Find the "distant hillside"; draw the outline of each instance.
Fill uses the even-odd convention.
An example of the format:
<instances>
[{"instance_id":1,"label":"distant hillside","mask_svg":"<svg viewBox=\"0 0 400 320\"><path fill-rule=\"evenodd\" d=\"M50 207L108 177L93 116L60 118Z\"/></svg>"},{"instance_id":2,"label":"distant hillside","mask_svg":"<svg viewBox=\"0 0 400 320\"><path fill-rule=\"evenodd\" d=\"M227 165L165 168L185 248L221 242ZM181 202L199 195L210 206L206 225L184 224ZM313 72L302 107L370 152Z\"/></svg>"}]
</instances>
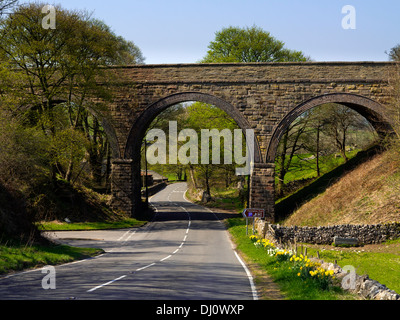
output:
<instances>
[{"instance_id":1,"label":"distant hillside","mask_svg":"<svg viewBox=\"0 0 400 320\"><path fill-rule=\"evenodd\" d=\"M369 224L382 223L394 221L400 221L400 161L399 156L389 151L385 151L360 164L358 167L346 173L319 195L307 202L303 204L296 210L284 221L280 224L287 225L307 225L311 226L318 225L351 224Z\"/></svg>"}]
</instances>

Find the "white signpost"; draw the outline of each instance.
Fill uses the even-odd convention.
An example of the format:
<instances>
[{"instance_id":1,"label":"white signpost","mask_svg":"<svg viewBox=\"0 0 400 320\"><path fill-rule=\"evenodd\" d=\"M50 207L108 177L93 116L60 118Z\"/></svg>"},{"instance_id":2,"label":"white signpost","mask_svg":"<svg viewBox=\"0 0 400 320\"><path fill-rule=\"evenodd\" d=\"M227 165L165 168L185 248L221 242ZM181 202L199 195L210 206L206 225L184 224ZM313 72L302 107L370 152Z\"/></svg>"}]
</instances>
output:
<instances>
[{"instance_id":1,"label":"white signpost","mask_svg":"<svg viewBox=\"0 0 400 320\"><path fill-rule=\"evenodd\" d=\"M246 208L242 213L243 217L247 218L246 219L246 235L248 235L248 220L251 219L253 220L253 236L255 232L254 218L264 218L265 216L265 211L264 209L256 208Z\"/></svg>"}]
</instances>

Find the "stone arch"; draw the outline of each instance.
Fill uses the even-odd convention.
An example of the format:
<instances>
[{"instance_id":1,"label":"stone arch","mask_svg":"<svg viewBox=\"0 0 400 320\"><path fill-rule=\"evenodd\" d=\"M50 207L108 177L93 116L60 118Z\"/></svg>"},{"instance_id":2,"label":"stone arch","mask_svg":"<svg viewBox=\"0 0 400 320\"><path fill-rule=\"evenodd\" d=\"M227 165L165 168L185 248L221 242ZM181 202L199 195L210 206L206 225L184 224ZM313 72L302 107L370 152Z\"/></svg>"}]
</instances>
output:
<instances>
[{"instance_id":1,"label":"stone arch","mask_svg":"<svg viewBox=\"0 0 400 320\"><path fill-rule=\"evenodd\" d=\"M348 107L358 112L368 120L380 136L386 134L392 130L389 120L386 118L383 106L375 101L359 95L343 93L335 93L314 97L302 103L289 112L278 124L275 129L269 143L266 155L266 163L274 163L278 145L280 140L284 133L293 121L304 112L320 105L330 103L337 103Z\"/></svg>"},{"instance_id":2,"label":"stone arch","mask_svg":"<svg viewBox=\"0 0 400 320\"><path fill-rule=\"evenodd\" d=\"M215 96L208 94L196 92L185 92L168 96L150 105L137 119L133 125L129 134L126 144L124 159L135 159L140 152L141 145L146 133L147 129L156 116L166 109L176 104L191 101L198 101L213 105L221 109L234 119L240 128L244 131L247 129L252 129L249 123L241 113L233 106L229 103ZM259 144L257 139L255 136L254 147L254 162L257 163L262 162L262 157Z\"/></svg>"},{"instance_id":3,"label":"stone arch","mask_svg":"<svg viewBox=\"0 0 400 320\"><path fill-rule=\"evenodd\" d=\"M209 94L194 92L185 92L171 95L161 99L146 108L135 121L131 129L126 142L125 149L124 158L113 162L113 177L114 175L112 190L114 207L119 208L136 216L140 210L142 204L141 200L140 173L140 153L142 142L145 136L147 129L156 116L166 109L176 104L191 101L198 101L213 105L221 109L234 119L242 130L252 129L249 123L245 118L234 106L219 98ZM258 141L256 137L254 139L254 163L261 162L262 158Z\"/></svg>"}]
</instances>

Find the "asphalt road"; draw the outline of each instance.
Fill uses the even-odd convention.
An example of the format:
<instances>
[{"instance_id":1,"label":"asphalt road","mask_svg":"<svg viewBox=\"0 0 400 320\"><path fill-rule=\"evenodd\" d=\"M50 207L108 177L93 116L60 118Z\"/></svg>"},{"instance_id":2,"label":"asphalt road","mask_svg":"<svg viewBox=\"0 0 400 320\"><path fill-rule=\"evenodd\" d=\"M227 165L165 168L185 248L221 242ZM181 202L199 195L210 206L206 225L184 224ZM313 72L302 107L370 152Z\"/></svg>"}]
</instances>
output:
<instances>
[{"instance_id":1,"label":"asphalt road","mask_svg":"<svg viewBox=\"0 0 400 320\"><path fill-rule=\"evenodd\" d=\"M141 228L103 231L58 232L48 235L62 243L75 246L103 248L106 253L95 258L57 266L53 277L55 288L44 289L42 284L51 284L48 278L50 274L44 272L43 268L15 274L0 279L0 300L66 300L70 299L87 300L250 300L257 299L252 280L246 267L237 255L222 222L208 209L188 202L185 198L186 184L181 183L168 186L150 199L157 212L153 221Z\"/></svg>"}]
</instances>

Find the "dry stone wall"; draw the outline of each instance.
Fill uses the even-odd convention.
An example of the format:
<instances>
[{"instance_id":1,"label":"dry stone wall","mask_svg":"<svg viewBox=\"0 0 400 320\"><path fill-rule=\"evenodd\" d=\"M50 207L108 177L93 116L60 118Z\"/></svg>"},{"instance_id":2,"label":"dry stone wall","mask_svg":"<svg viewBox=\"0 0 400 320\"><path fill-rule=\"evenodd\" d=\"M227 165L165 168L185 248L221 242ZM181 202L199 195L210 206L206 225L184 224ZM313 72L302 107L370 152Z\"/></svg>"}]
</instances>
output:
<instances>
[{"instance_id":1,"label":"dry stone wall","mask_svg":"<svg viewBox=\"0 0 400 320\"><path fill-rule=\"evenodd\" d=\"M400 300L400 295L393 290L375 280L370 279L368 275L359 275L354 272L348 272L347 268L342 268L336 264L332 263L325 262L321 260L314 258L310 258L321 263L321 267L327 270L334 270L334 276L341 282L341 286L344 290L354 294L359 295L362 299L371 300Z\"/></svg>"},{"instance_id":2,"label":"dry stone wall","mask_svg":"<svg viewBox=\"0 0 400 320\"><path fill-rule=\"evenodd\" d=\"M356 238L360 244L374 244L381 243L388 240L400 238L400 223L396 222L385 224L363 225L338 225L330 226L308 227L293 226L289 227L270 224L263 222L258 222L258 230L267 237L279 243L292 243L297 242L315 244L332 244L335 237L346 238Z\"/></svg>"},{"instance_id":3,"label":"dry stone wall","mask_svg":"<svg viewBox=\"0 0 400 320\"><path fill-rule=\"evenodd\" d=\"M278 246L284 246L289 243L302 242L313 244L332 244L334 238L338 236L345 238L357 238L361 244L369 244L380 243L387 240L400 238L400 223L396 222L386 224L364 225L341 225L322 227L284 227L267 223L261 219L256 222L256 228L257 232L273 242ZM400 295L396 292L375 280L370 279L368 275L360 275L355 272L355 269L352 271L345 267L341 267L335 263L326 262L315 257L310 259L321 263L321 267L327 270L333 270L336 278L338 278L343 289L358 295L363 299L374 300L400 300Z\"/></svg>"}]
</instances>

